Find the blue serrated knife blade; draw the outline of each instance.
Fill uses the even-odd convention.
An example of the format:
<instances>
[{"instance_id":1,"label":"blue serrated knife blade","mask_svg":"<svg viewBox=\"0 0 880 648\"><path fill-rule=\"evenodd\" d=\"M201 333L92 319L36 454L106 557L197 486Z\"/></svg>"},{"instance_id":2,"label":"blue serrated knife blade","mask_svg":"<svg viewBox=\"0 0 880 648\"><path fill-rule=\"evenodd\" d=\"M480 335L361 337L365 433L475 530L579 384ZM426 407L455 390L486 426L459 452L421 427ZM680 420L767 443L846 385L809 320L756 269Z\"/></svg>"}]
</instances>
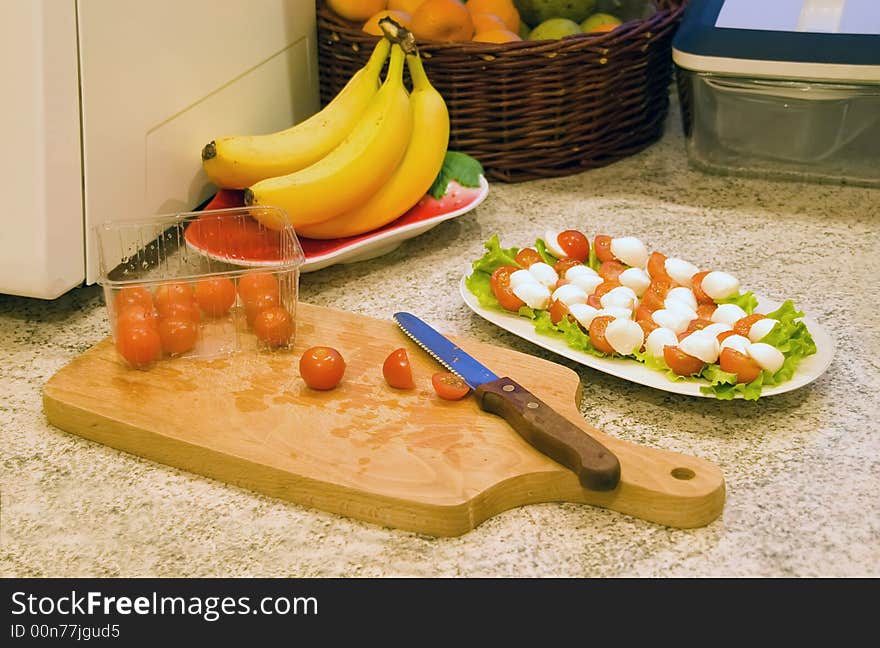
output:
<instances>
[{"instance_id":1,"label":"blue serrated knife blade","mask_svg":"<svg viewBox=\"0 0 880 648\"><path fill-rule=\"evenodd\" d=\"M615 455L598 441L509 377L500 377L421 319L409 313L399 312L393 315L394 320L407 335L445 367L460 377L472 388L481 408L505 419L523 439L540 451L576 473L585 488L604 491L616 489L620 478L620 465Z\"/></svg>"}]
</instances>

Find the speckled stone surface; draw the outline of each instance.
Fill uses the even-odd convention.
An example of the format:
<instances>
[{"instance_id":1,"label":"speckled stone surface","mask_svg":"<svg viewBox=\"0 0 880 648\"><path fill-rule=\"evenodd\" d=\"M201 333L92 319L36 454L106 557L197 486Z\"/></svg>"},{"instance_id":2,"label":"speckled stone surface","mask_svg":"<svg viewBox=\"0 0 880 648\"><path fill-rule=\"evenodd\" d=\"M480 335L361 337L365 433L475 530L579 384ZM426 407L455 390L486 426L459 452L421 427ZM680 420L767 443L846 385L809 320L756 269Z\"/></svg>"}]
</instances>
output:
<instances>
[{"instance_id":1,"label":"speckled stone surface","mask_svg":"<svg viewBox=\"0 0 880 648\"><path fill-rule=\"evenodd\" d=\"M440 539L379 527L277 500L125 454L48 426L42 413L41 388L54 372L109 333L100 290L94 286L77 289L52 302L0 296L0 414L2 470L0 576L250 576L799 577L880 577L880 330L876 312L880 291L880 190L708 176L688 169L677 112L673 108L663 140L646 151L608 167L565 178L511 185L496 183L479 209L407 242L381 258L302 275L302 300L382 318L401 308L421 315L441 329L556 360L578 371L584 384L582 412L608 433L633 442L704 457L721 467L727 482L727 501L722 516L707 527L687 531L668 528L586 505L546 504L522 507L494 517L463 537ZM640 236L650 247L735 273L745 286L773 299L791 298L834 336L838 352L829 370L814 383L795 391L754 402L725 402L676 395L628 383L555 356L500 330L469 311L458 296L457 283L488 237L499 231L505 245L525 245L551 227Z\"/></svg>"}]
</instances>

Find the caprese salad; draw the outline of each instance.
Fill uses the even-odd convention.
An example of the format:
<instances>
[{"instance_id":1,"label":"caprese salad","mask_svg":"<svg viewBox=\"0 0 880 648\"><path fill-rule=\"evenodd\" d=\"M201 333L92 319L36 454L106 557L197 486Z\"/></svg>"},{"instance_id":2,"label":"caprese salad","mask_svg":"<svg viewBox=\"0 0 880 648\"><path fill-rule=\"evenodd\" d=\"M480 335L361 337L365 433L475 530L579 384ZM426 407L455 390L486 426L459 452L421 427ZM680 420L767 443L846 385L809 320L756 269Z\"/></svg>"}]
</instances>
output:
<instances>
[{"instance_id":1,"label":"caprese salad","mask_svg":"<svg viewBox=\"0 0 880 648\"><path fill-rule=\"evenodd\" d=\"M582 231L548 231L531 247L502 249L497 234L484 244L487 252L472 264L473 271L464 282L483 308L501 309L533 320L537 333L563 336L570 347L600 357L625 357L665 373L672 380L699 380L702 392L730 400L740 394L751 401L760 397L762 388L790 380L801 360L817 351L815 344L793 303L787 300L774 312L756 313L758 301L751 291L744 292L735 276L719 269L702 270L688 261L649 250L641 240L633 236L616 237L600 234L590 240Z\"/></svg>"}]
</instances>

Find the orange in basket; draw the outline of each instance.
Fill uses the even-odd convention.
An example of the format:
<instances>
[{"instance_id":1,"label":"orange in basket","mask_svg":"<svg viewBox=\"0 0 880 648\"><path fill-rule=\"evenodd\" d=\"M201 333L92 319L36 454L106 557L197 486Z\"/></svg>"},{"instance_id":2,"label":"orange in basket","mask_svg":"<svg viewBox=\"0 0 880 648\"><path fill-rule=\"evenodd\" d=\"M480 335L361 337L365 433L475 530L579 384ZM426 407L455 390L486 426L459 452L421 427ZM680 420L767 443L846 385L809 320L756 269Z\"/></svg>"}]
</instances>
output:
<instances>
[{"instance_id":1,"label":"orange in basket","mask_svg":"<svg viewBox=\"0 0 880 648\"><path fill-rule=\"evenodd\" d=\"M369 18L364 24L362 28L364 32L378 36L383 36L384 34L378 22L386 16L390 17L402 26L409 29L412 18L409 13L399 10L390 10L386 9L378 12Z\"/></svg>"},{"instance_id":2,"label":"orange in basket","mask_svg":"<svg viewBox=\"0 0 880 648\"><path fill-rule=\"evenodd\" d=\"M476 33L473 38L473 42L498 43L505 43L523 40L518 35L506 29L494 29Z\"/></svg>"},{"instance_id":3,"label":"orange in basket","mask_svg":"<svg viewBox=\"0 0 880 648\"><path fill-rule=\"evenodd\" d=\"M488 31L502 29L508 29L502 19L494 14L488 13L477 13L472 15L472 19L474 26L475 34Z\"/></svg>"},{"instance_id":4,"label":"orange in basket","mask_svg":"<svg viewBox=\"0 0 880 648\"><path fill-rule=\"evenodd\" d=\"M520 26L520 15L512 0L468 0L467 7L472 15L480 13L489 13L498 16L504 23L506 28L512 32L517 33Z\"/></svg>"},{"instance_id":5,"label":"orange in basket","mask_svg":"<svg viewBox=\"0 0 880 648\"><path fill-rule=\"evenodd\" d=\"M387 4L387 8L391 10L396 10L403 11L411 15L415 12L418 7L425 1L423 0L388 0Z\"/></svg>"},{"instance_id":6,"label":"orange in basket","mask_svg":"<svg viewBox=\"0 0 880 648\"><path fill-rule=\"evenodd\" d=\"M470 41L474 33L473 21L470 13L463 3L458 0L424 0L416 10L412 17L411 30L418 40L450 42Z\"/></svg>"},{"instance_id":7,"label":"orange in basket","mask_svg":"<svg viewBox=\"0 0 880 648\"><path fill-rule=\"evenodd\" d=\"M327 4L332 11L344 18L351 21L363 22L369 18L374 14L386 8L386 4L387 0L327 0Z\"/></svg>"}]
</instances>

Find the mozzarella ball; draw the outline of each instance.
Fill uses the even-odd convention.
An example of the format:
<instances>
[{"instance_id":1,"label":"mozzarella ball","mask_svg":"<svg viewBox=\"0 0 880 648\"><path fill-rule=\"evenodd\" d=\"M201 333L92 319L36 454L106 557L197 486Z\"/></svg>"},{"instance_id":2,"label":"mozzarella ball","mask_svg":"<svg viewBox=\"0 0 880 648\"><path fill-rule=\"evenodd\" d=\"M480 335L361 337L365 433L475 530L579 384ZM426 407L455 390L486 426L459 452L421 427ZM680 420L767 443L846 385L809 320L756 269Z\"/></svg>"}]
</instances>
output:
<instances>
[{"instance_id":1,"label":"mozzarella ball","mask_svg":"<svg viewBox=\"0 0 880 648\"><path fill-rule=\"evenodd\" d=\"M777 320L770 318L763 318L757 321L749 328L748 337L752 342L758 342L770 333L770 332L778 322Z\"/></svg>"},{"instance_id":2,"label":"mozzarella ball","mask_svg":"<svg viewBox=\"0 0 880 648\"><path fill-rule=\"evenodd\" d=\"M777 349L771 345L758 342L751 344L748 348L748 353L762 369L775 373L781 369L785 359L783 354Z\"/></svg>"},{"instance_id":3,"label":"mozzarella ball","mask_svg":"<svg viewBox=\"0 0 880 648\"><path fill-rule=\"evenodd\" d=\"M729 347L741 353L748 355L748 350L751 343L746 337L738 335L727 336L720 344L719 347L722 350Z\"/></svg>"},{"instance_id":4,"label":"mozzarella ball","mask_svg":"<svg viewBox=\"0 0 880 648\"><path fill-rule=\"evenodd\" d=\"M726 272L718 271L711 271L702 279L701 286L702 290L709 297L716 301L730 297L738 294L740 286L739 281L734 277Z\"/></svg>"},{"instance_id":5,"label":"mozzarella ball","mask_svg":"<svg viewBox=\"0 0 880 648\"><path fill-rule=\"evenodd\" d=\"M556 289L552 295L552 300L556 300L568 306L578 303L586 303L588 295L582 288L574 284L565 284Z\"/></svg>"},{"instance_id":6,"label":"mozzarella ball","mask_svg":"<svg viewBox=\"0 0 880 648\"><path fill-rule=\"evenodd\" d=\"M635 322L630 319L625 319L619 318L609 323L605 331L605 338L613 349L618 353L622 355L629 355L641 348L644 341L644 334L642 328Z\"/></svg>"},{"instance_id":7,"label":"mozzarella ball","mask_svg":"<svg viewBox=\"0 0 880 648\"><path fill-rule=\"evenodd\" d=\"M538 283L534 276L527 270L521 269L513 272L510 276L510 285L511 289L515 289L525 284L534 283Z\"/></svg>"},{"instance_id":8,"label":"mozzarella ball","mask_svg":"<svg viewBox=\"0 0 880 648\"><path fill-rule=\"evenodd\" d=\"M599 310L589 305L582 303L577 303L569 305L569 312L582 327L589 328L591 321L598 315Z\"/></svg>"},{"instance_id":9,"label":"mozzarella ball","mask_svg":"<svg viewBox=\"0 0 880 648\"><path fill-rule=\"evenodd\" d=\"M707 334L717 337L718 334L722 332L732 330L732 326L728 324L721 322L717 322L719 323L714 323L703 328L702 331Z\"/></svg>"},{"instance_id":10,"label":"mozzarella ball","mask_svg":"<svg viewBox=\"0 0 880 648\"><path fill-rule=\"evenodd\" d=\"M719 353L719 345L715 336L705 334L701 331L696 331L683 339L679 344L681 350L689 355L696 357L706 363L716 363Z\"/></svg>"},{"instance_id":11,"label":"mozzarella ball","mask_svg":"<svg viewBox=\"0 0 880 648\"><path fill-rule=\"evenodd\" d=\"M664 309L660 309L653 312L651 317L659 326L673 330L677 334L685 331L692 318L688 319L688 316L677 311Z\"/></svg>"},{"instance_id":12,"label":"mozzarella ball","mask_svg":"<svg viewBox=\"0 0 880 648\"><path fill-rule=\"evenodd\" d=\"M667 258L665 262L665 269L670 278L677 283L689 287L692 285L692 279L693 275L699 272L698 268L692 264L679 258Z\"/></svg>"},{"instance_id":13,"label":"mozzarella ball","mask_svg":"<svg viewBox=\"0 0 880 648\"><path fill-rule=\"evenodd\" d=\"M695 295L690 288L678 286L671 289L667 294L664 303L665 307L669 309L669 301L678 301L686 305L692 311L696 311L697 307L697 300Z\"/></svg>"},{"instance_id":14,"label":"mozzarella ball","mask_svg":"<svg viewBox=\"0 0 880 648\"><path fill-rule=\"evenodd\" d=\"M718 322L728 324L732 326L738 320L747 315L745 311L742 308L735 304L721 304L714 311L710 318L712 322Z\"/></svg>"},{"instance_id":15,"label":"mozzarella ball","mask_svg":"<svg viewBox=\"0 0 880 648\"><path fill-rule=\"evenodd\" d=\"M632 319L632 311L626 308L617 306L611 306L609 307L600 309L595 316L610 316L616 319Z\"/></svg>"},{"instance_id":16,"label":"mozzarella ball","mask_svg":"<svg viewBox=\"0 0 880 648\"><path fill-rule=\"evenodd\" d=\"M531 265L528 270L539 283L549 288L554 288L559 278L553 267L543 262L539 262Z\"/></svg>"},{"instance_id":17,"label":"mozzarella ball","mask_svg":"<svg viewBox=\"0 0 880 648\"><path fill-rule=\"evenodd\" d=\"M529 307L533 309L546 309L549 304L551 296L549 288L536 282L524 283L516 288L512 288L512 292Z\"/></svg>"},{"instance_id":18,"label":"mozzarella ball","mask_svg":"<svg viewBox=\"0 0 880 648\"><path fill-rule=\"evenodd\" d=\"M643 268L632 267L625 270L619 275L618 279L622 285L627 287L634 291L637 297L641 297L645 292L649 286L651 280L649 275Z\"/></svg>"},{"instance_id":19,"label":"mozzarella ball","mask_svg":"<svg viewBox=\"0 0 880 648\"><path fill-rule=\"evenodd\" d=\"M632 289L625 286L619 286L602 295L600 299L600 303L603 308L619 307L631 310L634 308L637 297L635 293Z\"/></svg>"},{"instance_id":20,"label":"mozzarella ball","mask_svg":"<svg viewBox=\"0 0 880 648\"><path fill-rule=\"evenodd\" d=\"M670 300L665 305L665 309L678 315L684 318L689 322L698 317L696 312L683 302L676 300Z\"/></svg>"},{"instance_id":21,"label":"mozzarella ball","mask_svg":"<svg viewBox=\"0 0 880 648\"><path fill-rule=\"evenodd\" d=\"M634 237L622 237L618 238L613 238L610 244L610 252L620 261L627 265L635 267L644 267L648 258L648 251L642 241Z\"/></svg>"},{"instance_id":22,"label":"mozzarella ball","mask_svg":"<svg viewBox=\"0 0 880 648\"><path fill-rule=\"evenodd\" d=\"M599 276L596 272L587 266L575 266L566 271L565 275L565 279L571 283L578 286L588 294L592 294L598 285L604 282L603 278Z\"/></svg>"},{"instance_id":23,"label":"mozzarella ball","mask_svg":"<svg viewBox=\"0 0 880 648\"><path fill-rule=\"evenodd\" d=\"M547 230L545 233L544 239L547 249L552 255L558 259L566 257L567 255L563 249L559 246L558 239L559 231Z\"/></svg>"},{"instance_id":24,"label":"mozzarella ball","mask_svg":"<svg viewBox=\"0 0 880 648\"><path fill-rule=\"evenodd\" d=\"M664 327L660 327L653 330L648 336L645 342L646 352L655 357L663 357L663 350L665 346L678 346L679 342L676 333L672 330Z\"/></svg>"}]
</instances>

